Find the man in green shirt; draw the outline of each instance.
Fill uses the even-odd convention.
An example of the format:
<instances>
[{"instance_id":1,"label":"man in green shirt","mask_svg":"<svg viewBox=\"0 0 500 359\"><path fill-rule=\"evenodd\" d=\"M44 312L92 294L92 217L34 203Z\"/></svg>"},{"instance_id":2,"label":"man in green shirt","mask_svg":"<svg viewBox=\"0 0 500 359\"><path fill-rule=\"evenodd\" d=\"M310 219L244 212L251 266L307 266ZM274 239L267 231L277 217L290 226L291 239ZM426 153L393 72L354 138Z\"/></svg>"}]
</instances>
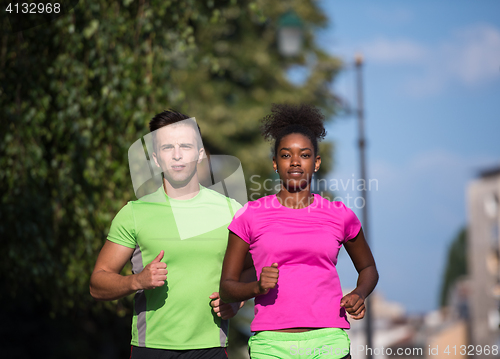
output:
<instances>
[{"instance_id":1,"label":"man in green shirt","mask_svg":"<svg viewBox=\"0 0 500 359\"><path fill-rule=\"evenodd\" d=\"M206 157L198 127L194 119L175 111L164 111L153 118L150 123L152 146L151 170L162 172L162 185L155 191L125 205L114 218L106 241L98 257L90 282L90 293L97 300L115 300L134 293L134 313L132 325L132 346L131 359L146 358L211 359L226 358L228 319L235 315L242 303L226 304L220 301L218 291L222 262L227 244L228 232L227 227L235 213L241 206L238 202L200 184L199 166ZM120 272L129 259L132 263L132 275L122 276ZM138 143L142 151L142 143Z\"/></svg>"}]
</instances>

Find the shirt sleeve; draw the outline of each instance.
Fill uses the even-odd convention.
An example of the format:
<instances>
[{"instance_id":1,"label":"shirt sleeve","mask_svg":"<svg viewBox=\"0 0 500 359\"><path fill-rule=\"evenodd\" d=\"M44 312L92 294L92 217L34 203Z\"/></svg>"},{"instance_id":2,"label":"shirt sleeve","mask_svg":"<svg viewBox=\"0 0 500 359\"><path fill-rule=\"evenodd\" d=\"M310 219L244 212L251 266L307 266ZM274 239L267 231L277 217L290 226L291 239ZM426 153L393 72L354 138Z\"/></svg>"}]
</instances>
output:
<instances>
[{"instance_id":1,"label":"shirt sleeve","mask_svg":"<svg viewBox=\"0 0 500 359\"><path fill-rule=\"evenodd\" d=\"M230 199L230 209L232 214L236 214L238 210L242 208L242 205L237 201L233 199Z\"/></svg>"},{"instance_id":2,"label":"shirt sleeve","mask_svg":"<svg viewBox=\"0 0 500 359\"><path fill-rule=\"evenodd\" d=\"M361 223L355 213L349 208L342 204L344 221L344 243L356 237L360 231L361 227Z\"/></svg>"},{"instance_id":3,"label":"shirt sleeve","mask_svg":"<svg viewBox=\"0 0 500 359\"><path fill-rule=\"evenodd\" d=\"M137 244L135 226L135 222L134 218L133 213L132 203L129 202L119 211L113 220L108 235L107 239L112 242L122 245L129 248L135 248Z\"/></svg>"},{"instance_id":4,"label":"shirt sleeve","mask_svg":"<svg viewBox=\"0 0 500 359\"><path fill-rule=\"evenodd\" d=\"M234 217L228 228L228 229L234 233L244 241L249 244L251 239L250 223L249 216L250 216L249 203L246 204L236 212Z\"/></svg>"}]
</instances>

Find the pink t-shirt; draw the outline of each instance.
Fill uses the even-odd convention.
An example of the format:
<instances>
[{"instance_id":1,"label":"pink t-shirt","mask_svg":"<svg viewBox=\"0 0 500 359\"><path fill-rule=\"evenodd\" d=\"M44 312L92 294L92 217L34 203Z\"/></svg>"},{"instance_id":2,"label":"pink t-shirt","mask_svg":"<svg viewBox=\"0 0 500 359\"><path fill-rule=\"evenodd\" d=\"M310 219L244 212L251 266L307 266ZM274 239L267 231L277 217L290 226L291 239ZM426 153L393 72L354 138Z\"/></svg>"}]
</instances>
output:
<instances>
[{"instance_id":1,"label":"pink t-shirt","mask_svg":"<svg viewBox=\"0 0 500 359\"><path fill-rule=\"evenodd\" d=\"M274 330L299 327L334 328L350 328L344 309L340 307L342 292L336 266L339 250L343 243L355 237L360 232L361 224L355 214L341 202L332 202L314 193L314 202L307 207L300 209L292 209L281 205L275 195L267 196L255 201L249 202L236 213L229 229L250 245L249 249L253 259L258 279L263 267L278 263L279 275L277 286L266 294L255 297L255 317L251 325L251 331Z\"/></svg>"}]
</instances>

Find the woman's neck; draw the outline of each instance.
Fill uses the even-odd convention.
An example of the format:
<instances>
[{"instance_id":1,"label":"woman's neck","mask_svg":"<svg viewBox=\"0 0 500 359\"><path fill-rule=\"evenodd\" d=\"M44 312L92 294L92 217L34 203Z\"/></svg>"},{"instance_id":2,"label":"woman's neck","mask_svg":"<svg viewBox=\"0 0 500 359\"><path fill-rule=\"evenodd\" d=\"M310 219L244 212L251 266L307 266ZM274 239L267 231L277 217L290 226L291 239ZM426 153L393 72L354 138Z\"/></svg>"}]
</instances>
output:
<instances>
[{"instance_id":1,"label":"woman's neck","mask_svg":"<svg viewBox=\"0 0 500 359\"><path fill-rule=\"evenodd\" d=\"M276 195L277 198L281 205L289 208L296 209L304 208L308 206L313 203L314 199L314 195L311 193L309 188L300 191L294 192L289 192L286 188L282 187L280 191Z\"/></svg>"}]
</instances>

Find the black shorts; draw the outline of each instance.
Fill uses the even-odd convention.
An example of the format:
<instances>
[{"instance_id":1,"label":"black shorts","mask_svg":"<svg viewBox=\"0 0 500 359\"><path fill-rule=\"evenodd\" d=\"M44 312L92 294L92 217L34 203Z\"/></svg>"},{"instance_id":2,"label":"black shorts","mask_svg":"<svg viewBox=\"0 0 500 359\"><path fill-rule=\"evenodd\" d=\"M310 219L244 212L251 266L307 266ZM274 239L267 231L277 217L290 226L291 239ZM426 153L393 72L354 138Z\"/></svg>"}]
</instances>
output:
<instances>
[{"instance_id":1,"label":"black shorts","mask_svg":"<svg viewBox=\"0 0 500 359\"><path fill-rule=\"evenodd\" d=\"M131 346L131 354L130 359L228 359L226 348L219 347L203 349L183 350L175 350L159 349Z\"/></svg>"}]
</instances>

